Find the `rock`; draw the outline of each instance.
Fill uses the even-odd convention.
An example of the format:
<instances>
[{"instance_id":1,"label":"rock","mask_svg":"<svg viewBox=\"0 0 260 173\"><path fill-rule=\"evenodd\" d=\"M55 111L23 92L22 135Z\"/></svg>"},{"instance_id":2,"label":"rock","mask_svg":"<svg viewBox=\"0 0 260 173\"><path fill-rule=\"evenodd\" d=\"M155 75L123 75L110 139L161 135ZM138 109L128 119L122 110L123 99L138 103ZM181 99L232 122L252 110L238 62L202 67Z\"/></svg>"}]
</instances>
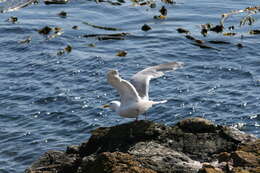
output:
<instances>
[{"instance_id":1,"label":"rock","mask_svg":"<svg viewBox=\"0 0 260 173\"><path fill-rule=\"evenodd\" d=\"M198 173L224 173L222 170L214 168L203 168L199 170Z\"/></svg>"},{"instance_id":2,"label":"rock","mask_svg":"<svg viewBox=\"0 0 260 173\"><path fill-rule=\"evenodd\" d=\"M241 143L238 148L238 150L244 151L246 152L250 152L254 154L259 158L260 158L260 139L257 139L257 140L250 142L245 143Z\"/></svg>"},{"instance_id":3,"label":"rock","mask_svg":"<svg viewBox=\"0 0 260 173\"><path fill-rule=\"evenodd\" d=\"M260 158L251 153L243 151L238 150L238 151L233 152L231 155L232 158L234 163L234 166L244 166L255 167L259 165L260 165Z\"/></svg>"},{"instance_id":4,"label":"rock","mask_svg":"<svg viewBox=\"0 0 260 173\"><path fill-rule=\"evenodd\" d=\"M158 139L161 135L165 134L167 130L170 130L171 128L163 125L142 120L137 122L132 122L116 126L110 127L105 127L99 128L93 131L92 130L92 135L86 143L82 143L80 147L80 152L81 156L89 155L95 153L99 153L107 151L112 152L117 151L121 151L125 152L133 145L138 142L145 141L149 141L154 139Z\"/></svg>"},{"instance_id":5,"label":"rock","mask_svg":"<svg viewBox=\"0 0 260 173\"><path fill-rule=\"evenodd\" d=\"M89 140L78 146L69 146L65 152L59 151L50 151L45 154L28 169L26 173L109 173L199 173L242 173L246 172L253 173L259 172L260 167L259 156L260 140L251 135L246 134L236 129L215 124L202 118L189 118L179 122L173 126L168 126L144 120L132 122L111 127L102 127L92 131Z\"/></svg>"},{"instance_id":6,"label":"rock","mask_svg":"<svg viewBox=\"0 0 260 173\"><path fill-rule=\"evenodd\" d=\"M70 145L72 146L68 146L66 152L68 154L79 154L79 146L75 145Z\"/></svg>"},{"instance_id":7,"label":"rock","mask_svg":"<svg viewBox=\"0 0 260 173\"><path fill-rule=\"evenodd\" d=\"M189 118L182 121L178 123L177 122L177 126L185 132L192 133L212 133L216 132L216 131L218 127L210 121L205 119L196 117L197 118Z\"/></svg>"},{"instance_id":8,"label":"rock","mask_svg":"<svg viewBox=\"0 0 260 173\"><path fill-rule=\"evenodd\" d=\"M129 149L128 153L137 157L142 164L145 167L149 168L158 172L169 172L196 173L202 166L203 165L199 162L191 159L183 153L175 151L171 149L153 141L149 141L151 142L140 142L135 145Z\"/></svg>"},{"instance_id":9,"label":"rock","mask_svg":"<svg viewBox=\"0 0 260 173\"><path fill-rule=\"evenodd\" d=\"M85 159L77 173L122 173L156 173L155 171L148 168L142 167L140 162L136 160L133 156L126 153L116 152L111 152L113 153L108 152L104 152L98 155L97 155L95 159L94 160L90 159Z\"/></svg>"},{"instance_id":10,"label":"rock","mask_svg":"<svg viewBox=\"0 0 260 173\"><path fill-rule=\"evenodd\" d=\"M219 154L218 154L217 158L219 162L228 162L230 159L231 154L227 152L223 152Z\"/></svg>"},{"instance_id":11,"label":"rock","mask_svg":"<svg viewBox=\"0 0 260 173\"><path fill-rule=\"evenodd\" d=\"M80 159L79 158L72 155L68 155L65 153L61 151L48 151L38 160L32 164L33 165L24 172L27 173L55 173L70 173L75 172L75 171L79 165L78 164L80 163Z\"/></svg>"}]
</instances>

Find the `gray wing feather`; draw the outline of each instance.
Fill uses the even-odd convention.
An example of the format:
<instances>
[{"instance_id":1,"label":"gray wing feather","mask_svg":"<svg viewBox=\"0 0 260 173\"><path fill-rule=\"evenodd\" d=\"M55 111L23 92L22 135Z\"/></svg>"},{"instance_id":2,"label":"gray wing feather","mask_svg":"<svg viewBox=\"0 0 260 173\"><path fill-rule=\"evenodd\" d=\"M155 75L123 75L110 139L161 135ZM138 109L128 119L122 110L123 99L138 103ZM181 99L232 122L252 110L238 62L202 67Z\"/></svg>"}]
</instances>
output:
<instances>
[{"instance_id":1,"label":"gray wing feather","mask_svg":"<svg viewBox=\"0 0 260 173\"><path fill-rule=\"evenodd\" d=\"M165 72L169 71L173 71L183 66L183 63L181 62L170 62L172 63L168 63L155 66L149 67L141 71L140 71L134 75L133 76L130 81L134 86L138 93L141 98L145 98L148 99L149 97L149 83L151 79L156 78L163 76Z\"/></svg>"},{"instance_id":2,"label":"gray wing feather","mask_svg":"<svg viewBox=\"0 0 260 173\"><path fill-rule=\"evenodd\" d=\"M127 104L131 102L138 101L140 98L134 86L129 82L121 78L116 70L112 70L107 73L107 79L108 83L112 86L119 92L120 96L121 103L122 105Z\"/></svg>"}]
</instances>

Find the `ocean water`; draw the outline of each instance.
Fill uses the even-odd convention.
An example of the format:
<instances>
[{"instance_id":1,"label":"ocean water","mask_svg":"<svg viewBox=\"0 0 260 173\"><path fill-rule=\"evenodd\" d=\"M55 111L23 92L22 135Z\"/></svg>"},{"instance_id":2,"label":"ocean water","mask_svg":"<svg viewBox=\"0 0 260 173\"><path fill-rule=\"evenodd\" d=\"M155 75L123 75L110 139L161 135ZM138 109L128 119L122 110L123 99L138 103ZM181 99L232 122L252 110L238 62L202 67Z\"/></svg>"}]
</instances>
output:
<instances>
[{"instance_id":1,"label":"ocean water","mask_svg":"<svg viewBox=\"0 0 260 173\"><path fill-rule=\"evenodd\" d=\"M78 144L89 139L90 131L98 127L114 125L134 120L120 117L113 112L99 108L102 104L118 99L118 94L106 81L106 72L110 69L118 69L123 78L128 79L136 72L149 66L174 61L180 61L185 63L184 68L168 73L162 78L156 79L151 82L150 96L153 100L168 100L166 104L157 105L148 111L147 116L149 120L170 125L188 117L200 116L213 121L218 124L234 126L245 132L260 136L260 35L249 34L250 30L259 29L260 21L256 20L253 24L240 27L240 21L247 13L233 15L225 21L224 33L237 33L233 36L226 36L221 33L209 32L205 38L201 33L201 24L219 24L221 14L236 10L258 5L257 1L243 0L221 0L217 1L203 0L178 0L173 4L169 4L156 0L156 8L151 8L147 5L139 6L129 0L121 1L120 5L109 1L100 2L84 0L71 0L68 4L45 5L42 1L38 3L19 10L0 14L0 173L21 173L36 159L49 149L65 150L67 145ZM91 34L112 34L121 32L130 33L122 40L100 40L95 37L82 37ZM193 40L186 39L185 35L177 32L176 28L184 28L190 31L189 35L204 41L209 48L201 48L195 45ZM45 36L36 32L45 26L62 28L61 35ZM154 19L154 15L159 15L162 5L168 10L167 19ZM119 31L109 31L84 24L84 21L99 26L119 28ZM151 26L151 30L145 32L140 29L145 23ZM127 51L127 55L122 57L116 56L118 51ZM7 20L12 16L18 17L18 21L14 23ZM225 41L229 44L213 44L209 41ZM68 17L61 17L57 14L64 10ZM69 44L72 48L71 52L62 51ZM254 13L253 17L259 19L260 15ZM228 30L229 26L234 26L235 30ZM30 37L30 43L22 42ZM242 44L242 49L236 44ZM79 29L72 29L75 25Z\"/></svg>"}]
</instances>

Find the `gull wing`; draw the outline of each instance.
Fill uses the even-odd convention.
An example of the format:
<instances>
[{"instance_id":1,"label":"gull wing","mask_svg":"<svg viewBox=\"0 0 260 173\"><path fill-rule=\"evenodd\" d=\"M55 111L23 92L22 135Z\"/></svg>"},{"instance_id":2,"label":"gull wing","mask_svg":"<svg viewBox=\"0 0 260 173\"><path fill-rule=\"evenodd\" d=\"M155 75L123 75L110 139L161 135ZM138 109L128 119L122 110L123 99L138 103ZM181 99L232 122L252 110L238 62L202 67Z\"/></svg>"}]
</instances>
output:
<instances>
[{"instance_id":1,"label":"gull wing","mask_svg":"<svg viewBox=\"0 0 260 173\"><path fill-rule=\"evenodd\" d=\"M145 98L148 99L149 97L149 84L151 79L156 78L163 76L165 72L169 71L173 71L183 66L183 63L181 62L170 62L172 63L168 63L155 66L149 67L141 71L140 71L134 75L132 77L130 81L134 86L138 93L141 98Z\"/></svg>"},{"instance_id":2,"label":"gull wing","mask_svg":"<svg viewBox=\"0 0 260 173\"><path fill-rule=\"evenodd\" d=\"M131 102L131 103L134 102L138 101L140 98L136 90L133 85L129 82L125 80L120 77L118 71L114 70L112 70L107 73L107 79L108 83L112 86L119 92L120 96L121 103L122 105L126 105Z\"/></svg>"}]
</instances>

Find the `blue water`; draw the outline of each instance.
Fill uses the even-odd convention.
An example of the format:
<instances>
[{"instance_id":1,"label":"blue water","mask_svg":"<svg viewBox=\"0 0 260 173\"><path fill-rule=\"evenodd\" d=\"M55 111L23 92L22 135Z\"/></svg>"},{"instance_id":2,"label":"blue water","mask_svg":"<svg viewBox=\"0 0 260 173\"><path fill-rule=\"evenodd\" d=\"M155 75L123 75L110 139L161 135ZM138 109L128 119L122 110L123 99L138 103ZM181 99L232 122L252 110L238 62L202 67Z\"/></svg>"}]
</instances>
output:
<instances>
[{"instance_id":1,"label":"blue water","mask_svg":"<svg viewBox=\"0 0 260 173\"><path fill-rule=\"evenodd\" d=\"M76 0L64 5L46 5L42 2L16 11L0 14L0 160L0 173L20 173L42 154L51 149L64 150L67 145L78 144L88 139L91 130L101 126L110 126L131 121L133 119L125 119L108 110L99 109L99 106L118 98L118 94L106 81L106 72L110 69L118 69L124 78L129 79L135 72L149 66L174 61L181 61L185 63L185 67L151 82L150 97L155 100L169 100L166 104L157 105L149 110L147 115L149 120L171 125L184 118L198 116L204 117L222 125L230 125L238 128L246 132L260 136L260 35L251 35L247 33L251 29L259 29L260 23L258 19L252 26L239 27L239 21L243 15L236 15L228 19L225 26L235 25L236 36L225 36L211 32L204 38L200 33L200 25L208 23L218 24L221 14L236 9L243 9L249 6L260 5L255 1L243 0L221 0L217 1L203 0L192 1L186 0L178 0L175 5L165 4L160 1L156 1L157 7L152 9L147 6L134 6L130 0L120 6L116 6L106 2L98 3L94 1ZM84 34L100 34L123 32L131 33L123 40L110 40L100 41L94 38L83 38ZM193 45L191 40L186 39L184 35L175 30L180 27L190 30L192 36L206 41L206 44L217 49L203 49ZM64 28L61 36L48 40L36 31L47 25ZM119 28L122 31L106 31L82 24L85 21L98 25ZM169 10L166 20L159 20L153 19L153 15L159 15L159 10L163 4ZM72 52L60 56L56 53L68 45L73 46ZM209 40L221 40L232 44L209 44ZM12 16L18 16L18 22L14 24L5 20ZM152 30L145 32L140 29L144 23L151 26ZM128 52L127 56L119 57L115 55L120 49ZM29 36L33 39L29 44L18 43ZM56 15L62 11L66 11L68 15L65 19ZM236 46L239 42L243 45L241 49ZM75 25L79 26L78 30L71 29ZM87 46L94 43L96 47Z\"/></svg>"}]
</instances>

